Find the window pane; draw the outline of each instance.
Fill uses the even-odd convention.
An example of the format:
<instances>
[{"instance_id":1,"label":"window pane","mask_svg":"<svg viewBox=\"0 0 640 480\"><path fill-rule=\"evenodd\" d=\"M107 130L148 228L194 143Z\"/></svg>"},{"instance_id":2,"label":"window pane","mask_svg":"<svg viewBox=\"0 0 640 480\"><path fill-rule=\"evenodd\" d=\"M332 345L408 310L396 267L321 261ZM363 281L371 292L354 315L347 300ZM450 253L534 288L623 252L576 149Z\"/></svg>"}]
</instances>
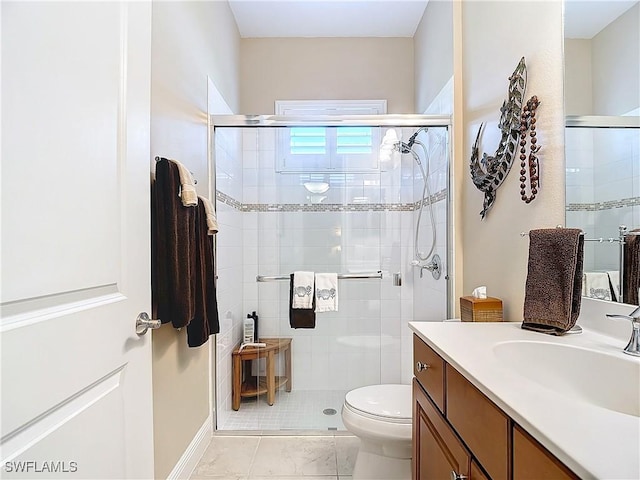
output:
<instances>
[{"instance_id":1,"label":"window pane","mask_svg":"<svg viewBox=\"0 0 640 480\"><path fill-rule=\"evenodd\" d=\"M326 154L326 129L323 127L292 127L290 131L290 153L295 154Z\"/></svg>"},{"instance_id":2,"label":"window pane","mask_svg":"<svg viewBox=\"0 0 640 480\"><path fill-rule=\"evenodd\" d=\"M339 154L368 154L372 152L372 127L337 127L337 145L336 152Z\"/></svg>"}]
</instances>

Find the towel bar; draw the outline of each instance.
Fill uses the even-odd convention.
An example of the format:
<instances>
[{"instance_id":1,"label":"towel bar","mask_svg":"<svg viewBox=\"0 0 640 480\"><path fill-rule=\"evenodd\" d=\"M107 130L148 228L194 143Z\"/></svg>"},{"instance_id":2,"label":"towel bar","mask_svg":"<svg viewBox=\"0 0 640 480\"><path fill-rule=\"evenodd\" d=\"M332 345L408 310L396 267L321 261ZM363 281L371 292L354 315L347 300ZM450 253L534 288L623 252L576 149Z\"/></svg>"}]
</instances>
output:
<instances>
[{"instance_id":1,"label":"towel bar","mask_svg":"<svg viewBox=\"0 0 640 480\"><path fill-rule=\"evenodd\" d=\"M155 156L155 161L158 162L164 158L165 157ZM194 185L198 183L194 176L193 180L194 184ZM193 172L190 171L190 172L192 176L194 175Z\"/></svg>"},{"instance_id":2,"label":"towel bar","mask_svg":"<svg viewBox=\"0 0 640 480\"><path fill-rule=\"evenodd\" d=\"M378 272L362 273L352 273L338 274L337 277L339 279L364 279L375 278L382 279L382 271L376 271ZM283 280L290 280L290 275L277 275L267 276L260 275L256 276L256 282L278 281Z\"/></svg>"}]
</instances>

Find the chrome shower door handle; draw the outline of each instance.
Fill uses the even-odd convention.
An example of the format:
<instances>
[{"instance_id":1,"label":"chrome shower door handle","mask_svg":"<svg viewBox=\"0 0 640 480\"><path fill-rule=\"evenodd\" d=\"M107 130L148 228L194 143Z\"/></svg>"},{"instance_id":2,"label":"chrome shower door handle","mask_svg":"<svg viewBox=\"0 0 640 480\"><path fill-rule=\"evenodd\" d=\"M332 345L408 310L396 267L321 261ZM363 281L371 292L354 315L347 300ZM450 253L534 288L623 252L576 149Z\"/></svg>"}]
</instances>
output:
<instances>
[{"instance_id":1,"label":"chrome shower door handle","mask_svg":"<svg viewBox=\"0 0 640 480\"><path fill-rule=\"evenodd\" d=\"M136 319L136 325L135 323L136 330L136 334L139 336L145 335L149 329L155 329L160 328L161 324L161 320L157 319L150 319L146 312L141 312Z\"/></svg>"}]
</instances>

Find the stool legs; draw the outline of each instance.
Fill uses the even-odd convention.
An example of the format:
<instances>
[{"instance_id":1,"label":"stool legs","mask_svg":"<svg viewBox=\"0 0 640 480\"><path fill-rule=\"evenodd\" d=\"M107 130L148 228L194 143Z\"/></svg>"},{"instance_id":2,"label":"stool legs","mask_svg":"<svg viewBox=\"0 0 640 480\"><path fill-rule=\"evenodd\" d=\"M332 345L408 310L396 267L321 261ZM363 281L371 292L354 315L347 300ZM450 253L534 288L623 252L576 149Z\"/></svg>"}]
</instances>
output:
<instances>
[{"instance_id":1,"label":"stool legs","mask_svg":"<svg viewBox=\"0 0 640 480\"><path fill-rule=\"evenodd\" d=\"M232 389L232 407L235 411L239 410L241 401L241 391L243 379L242 358L238 355L233 357L233 372L232 376L233 380Z\"/></svg>"},{"instance_id":2,"label":"stool legs","mask_svg":"<svg viewBox=\"0 0 640 480\"><path fill-rule=\"evenodd\" d=\"M274 352L270 350L267 354L266 363L267 399L268 405L273 405L275 401L275 377Z\"/></svg>"},{"instance_id":3,"label":"stool legs","mask_svg":"<svg viewBox=\"0 0 640 480\"><path fill-rule=\"evenodd\" d=\"M287 377L287 381L285 386L287 392L291 392L292 388L292 382L291 359L291 350L288 346L284 351L285 363L285 376Z\"/></svg>"}]
</instances>

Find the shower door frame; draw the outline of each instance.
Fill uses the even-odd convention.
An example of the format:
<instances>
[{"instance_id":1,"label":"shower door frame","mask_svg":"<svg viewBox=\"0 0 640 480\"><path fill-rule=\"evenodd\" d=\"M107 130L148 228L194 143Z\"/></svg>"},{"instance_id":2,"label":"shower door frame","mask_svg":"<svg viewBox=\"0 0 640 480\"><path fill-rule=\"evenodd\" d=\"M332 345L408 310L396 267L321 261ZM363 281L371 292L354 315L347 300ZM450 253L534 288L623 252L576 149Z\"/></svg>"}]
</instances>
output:
<instances>
[{"instance_id":1,"label":"shower door frame","mask_svg":"<svg viewBox=\"0 0 640 480\"><path fill-rule=\"evenodd\" d=\"M412 127L416 128L423 127L445 128L447 132L447 191L446 210L447 222L445 247L446 251L446 266L444 273L444 279L446 283L447 318L452 318L455 308L453 297L453 284L449 272L453 270L451 264L455 257L451 226L454 220L452 216L454 211L452 190L454 186L452 178L453 144L452 146L453 126L451 115L395 114L382 114L378 115L314 115L298 116L276 115L209 115L209 155L212 191L212 198L217 198L216 173L216 128L259 128L312 126L335 127L345 126L362 127ZM217 423L218 416L217 393L217 342L214 342L210 358L215 361L210 362L210 376L213 380L214 387L211 405L211 413L214 432L236 433L230 430L219 430ZM217 257L217 244L214 244L215 253ZM216 279L218 278L216 261ZM245 433L251 434L252 430Z\"/></svg>"}]
</instances>

